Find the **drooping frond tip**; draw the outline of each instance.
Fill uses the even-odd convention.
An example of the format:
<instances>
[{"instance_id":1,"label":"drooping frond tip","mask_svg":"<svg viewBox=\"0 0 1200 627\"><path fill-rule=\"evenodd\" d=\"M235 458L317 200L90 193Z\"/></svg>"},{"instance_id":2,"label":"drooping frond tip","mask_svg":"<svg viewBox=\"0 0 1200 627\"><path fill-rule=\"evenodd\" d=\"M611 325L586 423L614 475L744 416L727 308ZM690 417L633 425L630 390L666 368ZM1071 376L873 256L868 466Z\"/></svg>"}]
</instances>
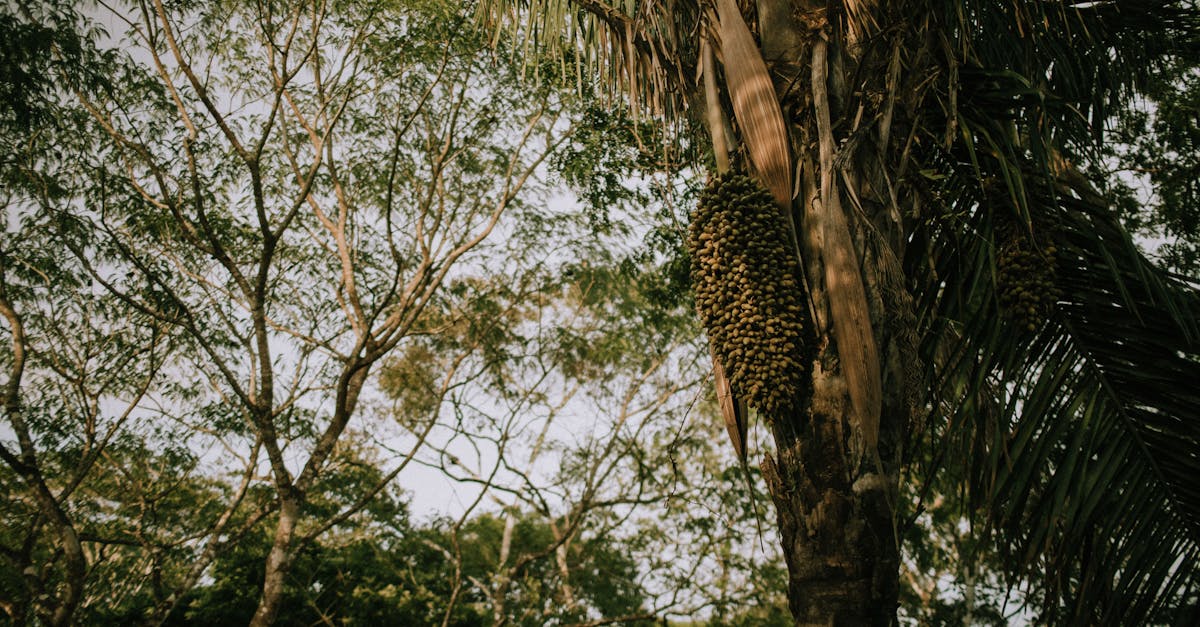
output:
<instances>
[{"instance_id":1,"label":"drooping frond tip","mask_svg":"<svg viewBox=\"0 0 1200 627\"><path fill-rule=\"evenodd\" d=\"M695 2L663 0L637 3L627 2L621 8L600 0L546 0L539 2L523 2L519 0L479 0L477 17L492 34L493 45L516 56L531 77L540 80L550 77L573 84L581 93L602 95L628 100L635 117L646 113L668 121L686 108L685 94L698 60L698 41L694 35L699 19L699 8Z\"/></svg>"}]
</instances>

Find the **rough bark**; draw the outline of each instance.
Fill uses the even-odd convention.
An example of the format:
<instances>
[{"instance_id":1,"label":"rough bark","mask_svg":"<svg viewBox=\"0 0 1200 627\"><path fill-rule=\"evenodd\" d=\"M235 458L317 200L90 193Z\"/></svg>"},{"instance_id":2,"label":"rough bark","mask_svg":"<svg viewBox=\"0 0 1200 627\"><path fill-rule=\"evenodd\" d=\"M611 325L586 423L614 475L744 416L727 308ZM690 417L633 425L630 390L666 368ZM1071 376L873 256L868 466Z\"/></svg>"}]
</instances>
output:
<instances>
[{"instance_id":1,"label":"rough bark","mask_svg":"<svg viewBox=\"0 0 1200 627\"><path fill-rule=\"evenodd\" d=\"M836 358L828 348L816 360L820 370L813 377L814 390L811 403L789 421L778 421L774 426L779 460L768 457L762 466L775 504L789 574L788 589L789 605L798 625L892 625L895 621L898 587L898 551L894 523L896 467L885 462L881 471L852 465L848 439L850 409L844 381L836 371ZM884 429L880 444L891 444L895 429ZM883 425L895 424L901 416L885 411Z\"/></svg>"},{"instance_id":2,"label":"rough bark","mask_svg":"<svg viewBox=\"0 0 1200 627\"><path fill-rule=\"evenodd\" d=\"M855 112L843 110L853 94L852 75L887 75L887 68L861 68L816 7L792 7L805 18L759 24L763 43L790 125L793 152L797 160L798 193L793 208L817 336L810 389L805 392L796 412L771 422L778 455L764 459L763 469L776 509L789 576L787 598L797 625L895 625L899 580L899 548L895 521L901 437L912 410L912 377L911 308L898 262L903 244L892 195L880 159L847 145L847 136L856 129ZM828 222L833 209L848 228L855 262L853 272L834 272L836 281L851 282L864 292L873 343L860 342L864 332L848 336L837 316L845 315L831 298L831 262ZM853 349L869 351L878 376L878 437L863 440L862 399L856 399L843 359L849 352L837 342L859 342ZM829 46L825 82L813 74L813 48ZM881 115L873 137L881 146L887 143L889 116ZM760 15L780 14L781 1L759 2ZM830 115L841 137L828 137L829 121L819 115Z\"/></svg>"}]
</instances>

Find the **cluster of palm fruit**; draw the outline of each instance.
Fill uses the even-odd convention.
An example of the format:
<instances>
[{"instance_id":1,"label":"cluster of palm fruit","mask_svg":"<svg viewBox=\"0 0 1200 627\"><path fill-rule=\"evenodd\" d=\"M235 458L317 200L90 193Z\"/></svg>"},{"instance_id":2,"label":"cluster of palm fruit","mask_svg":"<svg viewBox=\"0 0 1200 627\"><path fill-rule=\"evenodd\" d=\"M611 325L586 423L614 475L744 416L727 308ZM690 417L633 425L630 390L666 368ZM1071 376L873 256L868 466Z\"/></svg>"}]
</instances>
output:
<instances>
[{"instance_id":1,"label":"cluster of palm fruit","mask_svg":"<svg viewBox=\"0 0 1200 627\"><path fill-rule=\"evenodd\" d=\"M1028 331L1035 331L1043 325L1061 295L1056 278L1056 247L1052 244L1053 227L1035 219L1032 235L1028 226L1018 225L1014 221L1001 224L997 230L999 244L996 261L998 304L1002 316Z\"/></svg>"},{"instance_id":2,"label":"cluster of palm fruit","mask_svg":"<svg viewBox=\"0 0 1200 627\"><path fill-rule=\"evenodd\" d=\"M736 395L768 417L778 417L791 408L805 381L808 309L800 278L800 268L790 243L789 228L767 189L745 173L731 172L714 178L702 193L690 226L687 243L691 258L691 275L698 314Z\"/></svg>"}]
</instances>

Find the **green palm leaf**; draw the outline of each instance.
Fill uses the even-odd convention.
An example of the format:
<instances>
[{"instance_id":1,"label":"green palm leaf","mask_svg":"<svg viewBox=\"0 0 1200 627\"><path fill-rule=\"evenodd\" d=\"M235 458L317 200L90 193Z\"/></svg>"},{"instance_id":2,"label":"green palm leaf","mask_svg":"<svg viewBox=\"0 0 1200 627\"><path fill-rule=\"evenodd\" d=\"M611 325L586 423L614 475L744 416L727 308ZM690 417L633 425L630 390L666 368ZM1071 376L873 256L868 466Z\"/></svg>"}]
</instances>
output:
<instances>
[{"instance_id":1,"label":"green palm leaf","mask_svg":"<svg viewBox=\"0 0 1200 627\"><path fill-rule=\"evenodd\" d=\"M1034 333L1001 316L992 272L997 218L1011 208L985 207L969 193L956 199L975 208L970 220L945 219L913 253L924 252L934 264L914 269L914 274L941 278L919 290L930 327L925 350L931 361L940 362L939 402L948 420L937 431L965 451L948 458L970 460L971 491L997 542L1010 573L1030 581L1043 596L1040 605L1055 622L1125 624L1145 621L1181 601L1200 581L1200 488L1195 479L1200 450L1200 388L1186 383L1200 381L1200 351L1196 323L1200 293L1151 265L1140 255L1108 209L1042 183L1029 188L1030 209L1059 218L1057 275L1062 297L1048 321ZM1037 181L1040 177L1025 171L1025 180Z\"/></svg>"},{"instance_id":2,"label":"green palm leaf","mask_svg":"<svg viewBox=\"0 0 1200 627\"><path fill-rule=\"evenodd\" d=\"M1200 299L1195 287L1159 270L1141 256L1103 199L1087 186L1064 155L1087 161L1094 141L1093 129L1136 88L1140 76L1167 56L1195 49L1196 6L1177 2L1116 2L1074 7L1053 3L954 3L962 25L975 24L958 44L966 54L946 59L961 87L951 106L924 112L922 128L927 139L914 161L938 181L927 191L944 212L914 229L906 270L916 289L937 405L946 421L934 423L935 447L955 443L945 459L967 462L975 511L988 521L1010 574L1031 584L1046 621L1071 624L1173 622L1166 609L1189 606L1200 583L1200 486L1194 478L1200 465L1200 353L1196 323ZM1062 295L1048 320L1033 332L1003 317L997 295L997 255L1004 223L1037 232L1039 221L1055 223L1057 285ZM939 129L958 130L947 150L933 147ZM1150 44L1128 44L1156 32Z\"/></svg>"}]
</instances>

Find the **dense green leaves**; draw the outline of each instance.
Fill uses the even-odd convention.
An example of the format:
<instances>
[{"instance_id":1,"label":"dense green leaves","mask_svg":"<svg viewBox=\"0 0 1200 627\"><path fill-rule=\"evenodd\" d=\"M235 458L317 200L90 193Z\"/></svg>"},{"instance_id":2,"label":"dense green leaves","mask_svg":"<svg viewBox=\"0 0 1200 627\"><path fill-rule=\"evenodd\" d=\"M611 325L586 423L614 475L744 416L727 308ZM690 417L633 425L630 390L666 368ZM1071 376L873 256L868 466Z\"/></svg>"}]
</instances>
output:
<instances>
[{"instance_id":1,"label":"dense green leaves","mask_svg":"<svg viewBox=\"0 0 1200 627\"><path fill-rule=\"evenodd\" d=\"M937 273L944 281L930 296L943 320L962 320L931 333L930 351L951 349L942 358L929 353L944 377L939 401L952 410L945 425L933 427L952 447L947 456L973 459L972 497L985 521L990 521L1006 568L1030 579L1046 617L1054 622L1130 621L1165 608L1186 606L1189 586L1194 585L1197 543L1196 496L1190 470L1200 434L1190 415L1198 398L1181 381L1200 374L1196 340L1196 294L1141 258L1108 209L1078 197L1064 185L1057 196L1045 185L1032 188L1033 210L1056 221L1058 287L1062 296L1048 322L1032 333L999 316L993 293L994 218L981 208L963 233L951 227L939 240Z\"/></svg>"}]
</instances>

